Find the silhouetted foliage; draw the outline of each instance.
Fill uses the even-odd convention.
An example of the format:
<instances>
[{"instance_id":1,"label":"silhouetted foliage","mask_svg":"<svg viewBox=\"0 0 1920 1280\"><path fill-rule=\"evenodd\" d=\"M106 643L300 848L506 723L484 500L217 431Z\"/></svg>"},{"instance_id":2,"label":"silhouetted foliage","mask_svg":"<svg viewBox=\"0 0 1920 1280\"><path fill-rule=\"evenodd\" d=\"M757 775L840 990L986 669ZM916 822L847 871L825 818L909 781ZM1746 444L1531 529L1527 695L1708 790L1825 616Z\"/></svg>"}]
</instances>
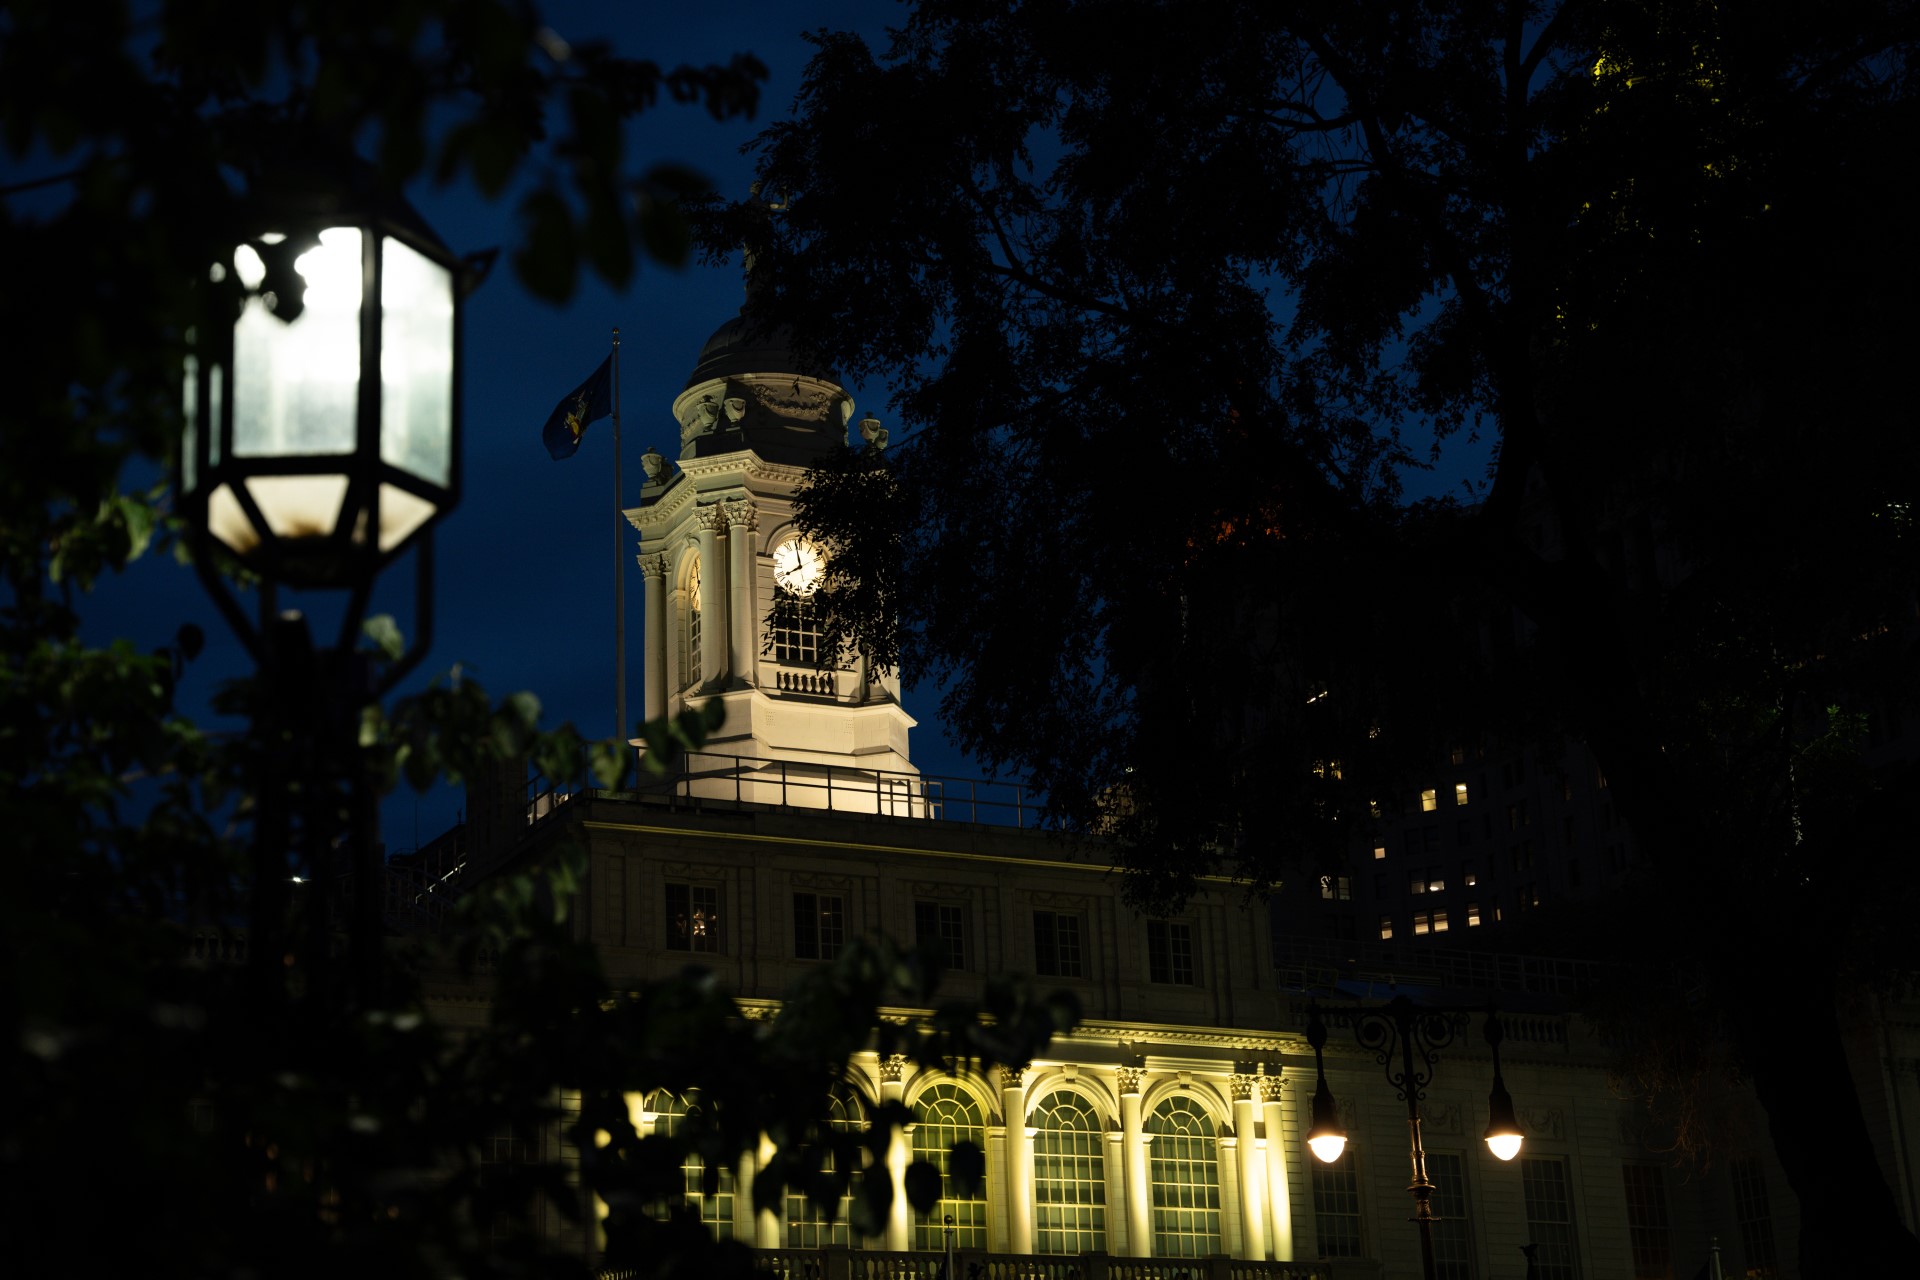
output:
<instances>
[{"instance_id":1,"label":"silhouetted foliage","mask_svg":"<svg viewBox=\"0 0 1920 1280\"><path fill-rule=\"evenodd\" d=\"M1916 1263L1855 1108L1834 1151L1815 1157L1813 1099L1854 1098L1837 1052L1780 1055L1761 1009L1830 1028L1837 989L1905 961L1890 944L1914 911L1913 881L1862 855L1899 780L1869 774L1858 714L1914 695L1917 444L1902 357L1915 343L1914 173L1893 154L1915 132L1914 19L1904 4L1735 8L1685 1L1409 5L923 0L883 55L851 35L823 34L794 118L761 134L762 190L780 192L783 208L710 207L701 231L711 253L750 244L760 314L797 327L847 377L887 383L903 423L877 479L864 456L815 475L800 523L838 546L883 547L877 521L909 520L890 565L869 558L825 600L830 634L947 684L943 713L969 750L1042 786L1063 821L1116 834L1140 900L1179 898L1207 871L1270 886L1339 854L1448 739L1574 737L1591 746L1646 857L1645 878L1601 935L1681 970L1754 1078L1802 1205L1808 1259L1858 1230L1874 1252ZM1436 444L1492 443L1488 475L1456 500L1404 502L1402 479ZM854 482L889 494L871 509L847 498Z\"/></svg>"},{"instance_id":2,"label":"silhouetted foliage","mask_svg":"<svg viewBox=\"0 0 1920 1280\"><path fill-rule=\"evenodd\" d=\"M166 484L129 493L127 477L164 471L177 447L192 283L231 256L262 175L319 139L368 147L393 191L417 176L469 179L491 197L524 180L525 239L510 255L521 284L542 298L568 297L584 269L622 285L645 259L677 263L690 243L679 200L703 184L680 167L628 172L623 123L668 98L725 117L752 112L764 70L755 58L669 70L592 45L568 46L522 3L30 3L0 13L0 144L23 176L0 189L0 317L10 348L0 463L0 815L8 856L0 912L0 1168L8 1188L0 1251L81 1272L203 1276L588 1274L594 1196L607 1205L608 1264L660 1275L739 1274L746 1258L673 1210L690 1150L716 1170L773 1136L780 1154L755 1194L776 1198L841 1138L819 1133L816 1110L850 1053L874 1046L927 1063L1020 1061L1076 1015L1070 1003L996 985L981 1007L937 1002L933 964L879 942L851 945L767 1022L753 1022L704 974L616 992L565 916L585 860L565 844L472 888L443 937L396 949L378 985L350 979L326 905L330 851L354 830L353 772L381 790L526 767L617 789L632 766L629 748L539 727L538 699L521 693L498 702L458 676L384 710L330 702L325 688L242 680L222 693L216 709L254 717L251 733L211 738L176 713L172 690L204 639L188 625L158 654L80 640L86 593L143 554L183 551ZM454 1029L428 1015L417 974L462 969L489 995L487 1025ZM640 1142L628 1117L628 1093L697 1092L708 1121ZM703 740L711 716L645 725L650 761ZM405 649L390 619L371 620L362 652L315 659L380 667ZM935 1009L924 1026L882 1023L878 1004ZM867 1180L864 1211L884 1215L890 1180ZM536 1226L544 1215L576 1224L570 1248ZM858 1143L884 1145L899 1115L888 1111Z\"/></svg>"}]
</instances>

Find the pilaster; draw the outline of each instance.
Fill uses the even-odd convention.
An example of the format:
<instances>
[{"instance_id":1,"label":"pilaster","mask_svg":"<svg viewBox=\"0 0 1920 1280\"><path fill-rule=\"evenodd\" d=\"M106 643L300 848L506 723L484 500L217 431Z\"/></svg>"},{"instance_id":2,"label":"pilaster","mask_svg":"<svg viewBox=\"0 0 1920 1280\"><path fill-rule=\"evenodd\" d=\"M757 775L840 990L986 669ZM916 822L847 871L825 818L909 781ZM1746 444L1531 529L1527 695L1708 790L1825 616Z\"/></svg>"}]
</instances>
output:
<instances>
[{"instance_id":1,"label":"pilaster","mask_svg":"<svg viewBox=\"0 0 1920 1280\"><path fill-rule=\"evenodd\" d=\"M1237 1155L1242 1213L1242 1240L1238 1256L1251 1261L1266 1258L1266 1242L1263 1206L1264 1195L1262 1159L1256 1136L1255 1105L1251 1095L1256 1077L1237 1073L1231 1080L1235 1132L1238 1139Z\"/></svg>"},{"instance_id":2,"label":"pilaster","mask_svg":"<svg viewBox=\"0 0 1920 1280\"><path fill-rule=\"evenodd\" d=\"M1123 1133L1123 1150L1126 1178L1125 1217L1129 1256L1151 1257L1153 1243L1151 1225L1151 1192L1147 1143L1148 1139L1143 1130L1142 1087L1144 1072L1138 1069L1121 1067L1116 1072Z\"/></svg>"},{"instance_id":3,"label":"pilaster","mask_svg":"<svg viewBox=\"0 0 1920 1280\"><path fill-rule=\"evenodd\" d=\"M1001 1068L1000 1073L1003 1114L1006 1120L1006 1184L1008 1200L1008 1250L1016 1255L1033 1253L1033 1201L1031 1132L1026 1125L1023 1082L1024 1070Z\"/></svg>"},{"instance_id":4,"label":"pilaster","mask_svg":"<svg viewBox=\"0 0 1920 1280\"><path fill-rule=\"evenodd\" d=\"M1276 1066L1273 1074L1265 1074L1264 1066L1257 1082L1264 1120L1269 1216L1269 1238L1273 1257L1280 1261L1292 1261L1294 1252L1288 1171L1289 1138L1285 1131L1284 1089L1286 1082L1280 1068Z\"/></svg>"},{"instance_id":5,"label":"pilaster","mask_svg":"<svg viewBox=\"0 0 1920 1280\"><path fill-rule=\"evenodd\" d=\"M751 536L757 528L757 514L752 502L744 498L724 501L721 505L727 525L728 559L729 671L737 682L751 683L758 649L755 636L754 565Z\"/></svg>"}]
</instances>

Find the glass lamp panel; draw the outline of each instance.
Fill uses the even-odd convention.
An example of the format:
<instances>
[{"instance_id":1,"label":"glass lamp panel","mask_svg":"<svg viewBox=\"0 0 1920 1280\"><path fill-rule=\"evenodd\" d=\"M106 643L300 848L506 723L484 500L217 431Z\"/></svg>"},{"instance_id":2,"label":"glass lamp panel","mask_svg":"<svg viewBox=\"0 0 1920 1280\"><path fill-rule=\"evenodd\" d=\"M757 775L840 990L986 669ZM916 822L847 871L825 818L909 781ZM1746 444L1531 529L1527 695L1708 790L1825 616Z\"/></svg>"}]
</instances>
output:
<instances>
[{"instance_id":1,"label":"glass lamp panel","mask_svg":"<svg viewBox=\"0 0 1920 1280\"><path fill-rule=\"evenodd\" d=\"M440 487L451 482L454 285L451 271L398 240L383 237L381 376L382 380L381 460Z\"/></svg>"},{"instance_id":2,"label":"glass lamp panel","mask_svg":"<svg viewBox=\"0 0 1920 1280\"><path fill-rule=\"evenodd\" d=\"M391 551L421 526L434 517L438 508L434 504L408 491L389 484L381 484L380 489L380 524L378 550L382 553Z\"/></svg>"},{"instance_id":3,"label":"glass lamp panel","mask_svg":"<svg viewBox=\"0 0 1920 1280\"><path fill-rule=\"evenodd\" d=\"M323 537L332 533L337 525L348 482L345 475L255 476L246 483L275 537L286 540Z\"/></svg>"},{"instance_id":4,"label":"glass lamp panel","mask_svg":"<svg viewBox=\"0 0 1920 1280\"><path fill-rule=\"evenodd\" d=\"M212 535L236 553L245 553L258 545L260 538L229 484L221 484L209 495L207 513L207 528Z\"/></svg>"},{"instance_id":5,"label":"glass lamp panel","mask_svg":"<svg viewBox=\"0 0 1920 1280\"><path fill-rule=\"evenodd\" d=\"M234 455L262 457L352 454L356 446L361 296L363 292L362 233L358 228L338 227L321 231L318 245L295 260L295 268L306 282L304 311L290 324L279 319L256 297L249 299L235 329L234 392ZM253 274L246 259L258 257L244 247L235 257L244 281Z\"/></svg>"}]
</instances>

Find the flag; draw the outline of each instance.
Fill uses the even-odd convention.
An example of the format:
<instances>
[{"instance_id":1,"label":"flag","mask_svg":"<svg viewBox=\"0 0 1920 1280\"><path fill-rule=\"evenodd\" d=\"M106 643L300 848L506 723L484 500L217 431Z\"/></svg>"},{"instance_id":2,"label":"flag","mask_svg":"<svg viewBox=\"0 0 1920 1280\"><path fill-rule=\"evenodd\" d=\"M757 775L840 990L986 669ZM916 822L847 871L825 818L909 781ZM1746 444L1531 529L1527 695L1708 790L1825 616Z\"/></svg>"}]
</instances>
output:
<instances>
[{"instance_id":1,"label":"flag","mask_svg":"<svg viewBox=\"0 0 1920 1280\"><path fill-rule=\"evenodd\" d=\"M576 452L585 429L589 424L612 413L611 374L612 355L607 358L581 385L561 399L552 412L543 428L542 439L552 459L557 461L570 457Z\"/></svg>"}]
</instances>

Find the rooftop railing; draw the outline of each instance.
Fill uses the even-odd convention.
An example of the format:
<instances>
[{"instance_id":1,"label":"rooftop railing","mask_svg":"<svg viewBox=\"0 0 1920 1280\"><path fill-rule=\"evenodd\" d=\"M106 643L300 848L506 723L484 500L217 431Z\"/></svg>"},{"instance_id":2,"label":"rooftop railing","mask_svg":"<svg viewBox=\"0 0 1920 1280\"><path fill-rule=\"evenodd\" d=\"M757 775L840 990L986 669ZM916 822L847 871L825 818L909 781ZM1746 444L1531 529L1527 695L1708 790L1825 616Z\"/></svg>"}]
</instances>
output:
<instances>
[{"instance_id":1,"label":"rooftop railing","mask_svg":"<svg viewBox=\"0 0 1920 1280\"><path fill-rule=\"evenodd\" d=\"M952 822L1024 829L1045 827L1044 805L1030 789L1015 783L699 752L683 755L669 774L657 777L641 772L631 789L615 792L540 777L528 782L526 816L530 824L580 795L596 795L681 809L752 810L847 813L921 822Z\"/></svg>"}]
</instances>

